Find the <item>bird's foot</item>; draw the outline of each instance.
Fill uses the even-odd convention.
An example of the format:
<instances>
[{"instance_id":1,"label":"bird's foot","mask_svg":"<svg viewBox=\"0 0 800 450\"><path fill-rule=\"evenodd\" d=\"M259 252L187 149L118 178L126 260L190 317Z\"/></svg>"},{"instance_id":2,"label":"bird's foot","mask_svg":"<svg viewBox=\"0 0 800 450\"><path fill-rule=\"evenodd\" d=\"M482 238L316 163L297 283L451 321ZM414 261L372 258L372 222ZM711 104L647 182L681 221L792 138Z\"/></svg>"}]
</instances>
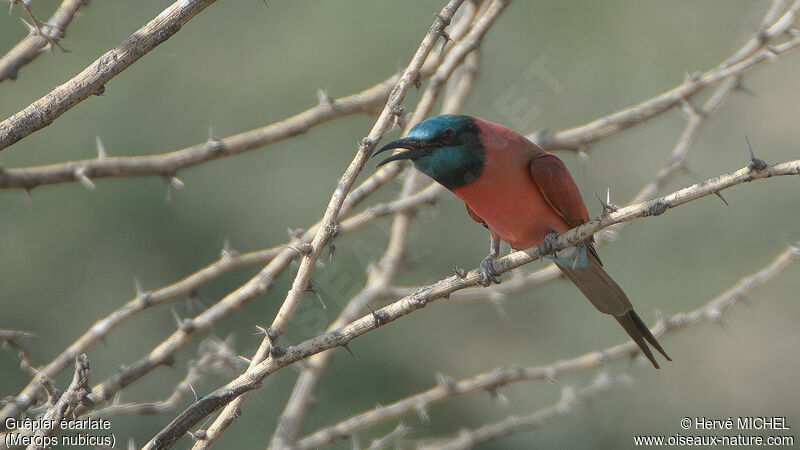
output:
<instances>
[{"instance_id":1,"label":"bird's foot","mask_svg":"<svg viewBox=\"0 0 800 450\"><path fill-rule=\"evenodd\" d=\"M559 236L558 232L552 231L545 236L544 241L540 244L540 248L542 255L546 255L551 254L557 258L557 254L555 250L556 246L556 242Z\"/></svg>"},{"instance_id":2,"label":"bird's foot","mask_svg":"<svg viewBox=\"0 0 800 450\"><path fill-rule=\"evenodd\" d=\"M493 255L489 255L481 261L478 271L482 278L480 282L481 286L488 287L493 283L500 284L500 279L498 276L499 274L494 270L493 263L494 257Z\"/></svg>"}]
</instances>

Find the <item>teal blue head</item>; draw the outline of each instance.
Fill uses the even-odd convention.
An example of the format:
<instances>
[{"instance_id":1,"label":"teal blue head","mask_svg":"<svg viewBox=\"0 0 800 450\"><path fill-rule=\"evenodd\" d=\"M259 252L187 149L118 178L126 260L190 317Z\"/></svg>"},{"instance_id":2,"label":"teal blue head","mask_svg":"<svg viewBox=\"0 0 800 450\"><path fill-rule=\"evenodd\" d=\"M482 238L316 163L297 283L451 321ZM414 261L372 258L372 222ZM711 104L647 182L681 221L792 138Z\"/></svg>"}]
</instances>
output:
<instances>
[{"instance_id":1,"label":"teal blue head","mask_svg":"<svg viewBox=\"0 0 800 450\"><path fill-rule=\"evenodd\" d=\"M373 156L390 149L406 149L382 161L379 166L395 160L411 160L416 168L446 187L451 189L468 184L478 177L483 166L485 155L477 124L470 116L458 115L440 115L426 120L413 127L405 138L394 141L379 149Z\"/></svg>"}]
</instances>

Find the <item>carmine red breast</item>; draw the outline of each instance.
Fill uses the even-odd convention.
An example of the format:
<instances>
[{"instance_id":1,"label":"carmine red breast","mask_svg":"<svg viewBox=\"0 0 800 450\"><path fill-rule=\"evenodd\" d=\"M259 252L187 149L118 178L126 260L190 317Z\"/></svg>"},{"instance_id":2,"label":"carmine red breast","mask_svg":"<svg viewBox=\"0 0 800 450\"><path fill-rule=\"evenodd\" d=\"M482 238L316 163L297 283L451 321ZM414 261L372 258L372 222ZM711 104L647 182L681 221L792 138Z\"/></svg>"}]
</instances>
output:
<instances>
[{"instance_id":1,"label":"carmine red breast","mask_svg":"<svg viewBox=\"0 0 800 450\"><path fill-rule=\"evenodd\" d=\"M484 220L492 233L509 243L514 249L525 249L542 242L547 234L553 231L562 233L570 229L560 215L556 213L545 199L533 180L530 170L530 164L533 156L544 151L521 135L505 127L478 119L474 119L479 128L485 153L484 165L477 179L466 185L452 190L459 197L479 216Z\"/></svg>"}]
</instances>

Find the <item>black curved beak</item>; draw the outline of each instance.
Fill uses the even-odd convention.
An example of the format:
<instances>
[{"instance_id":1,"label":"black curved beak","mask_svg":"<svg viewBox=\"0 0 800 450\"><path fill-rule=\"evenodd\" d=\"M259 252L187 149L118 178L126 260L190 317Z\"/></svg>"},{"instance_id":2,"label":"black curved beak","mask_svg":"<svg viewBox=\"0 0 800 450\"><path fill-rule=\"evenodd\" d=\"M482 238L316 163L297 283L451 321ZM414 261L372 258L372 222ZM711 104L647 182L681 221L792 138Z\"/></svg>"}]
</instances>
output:
<instances>
[{"instance_id":1,"label":"black curved beak","mask_svg":"<svg viewBox=\"0 0 800 450\"><path fill-rule=\"evenodd\" d=\"M436 148L436 145L430 141L417 138L411 138L407 137L393 141L384 146L375 152L372 157L386 151L398 148L408 149L393 155L379 163L376 168L390 162L400 160L414 160L420 157L428 155Z\"/></svg>"}]
</instances>

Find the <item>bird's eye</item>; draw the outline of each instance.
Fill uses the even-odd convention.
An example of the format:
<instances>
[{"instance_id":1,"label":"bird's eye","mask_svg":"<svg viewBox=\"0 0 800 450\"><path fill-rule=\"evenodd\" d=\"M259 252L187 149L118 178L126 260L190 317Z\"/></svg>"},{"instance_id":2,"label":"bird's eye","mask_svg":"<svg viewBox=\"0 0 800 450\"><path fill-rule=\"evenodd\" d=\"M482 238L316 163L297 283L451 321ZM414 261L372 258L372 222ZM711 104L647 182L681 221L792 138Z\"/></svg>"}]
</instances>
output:
<instances>
[{"instance_id":1,"label":"bird's eye","mask_svg":"<svg viewBox=\"0 0 800 450\"><path fill-rule=\"evenodd\" d=\"M448 128L443 131L442 130L441 136L444 141L450 141L454 138L455 134L455 132L452 128Z\"/></svg>"}]
</instances>

